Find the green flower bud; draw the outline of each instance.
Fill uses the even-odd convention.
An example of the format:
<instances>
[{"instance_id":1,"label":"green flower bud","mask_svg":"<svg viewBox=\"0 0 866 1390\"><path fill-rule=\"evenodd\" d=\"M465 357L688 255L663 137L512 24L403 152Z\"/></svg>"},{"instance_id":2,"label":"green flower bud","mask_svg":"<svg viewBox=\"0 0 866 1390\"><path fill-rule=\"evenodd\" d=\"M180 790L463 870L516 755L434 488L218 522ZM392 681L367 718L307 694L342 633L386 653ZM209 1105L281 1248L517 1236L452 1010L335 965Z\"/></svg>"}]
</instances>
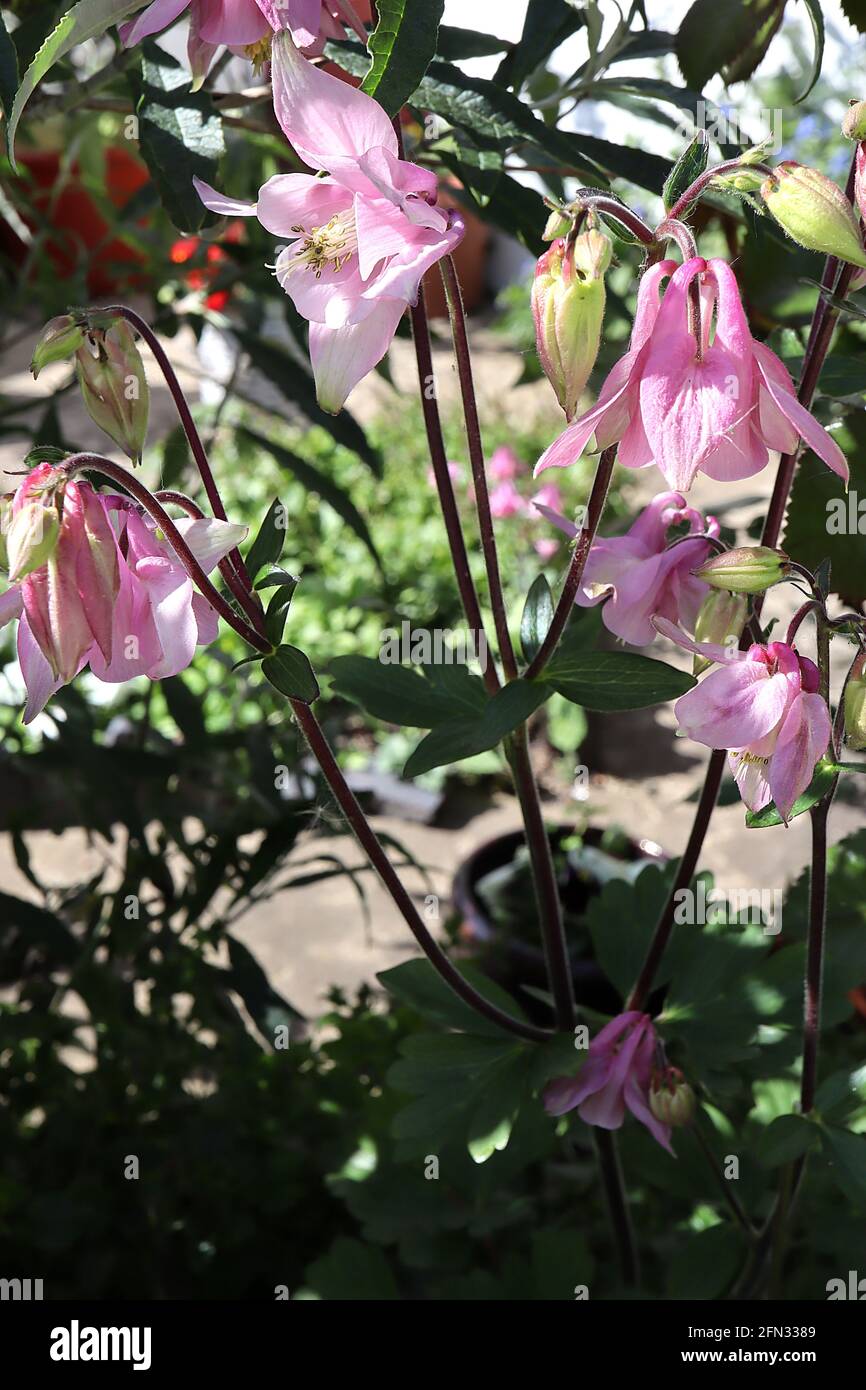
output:
<instances>
[{"instance_id":1,"label":"green flower bud","mask_svg":"<svg viewBox=\"0 0 866 1390\"><path fill-rule=\"evenodd\" d=\"M71 359L81 347L85 341L83 328L68 314L55 317L47 323L36 345L31 362L31 371L35 379L39 373L49 363Z\"/></svg>"},{"instance_id":2,"label":"green flower bud","mask_svg":"<svg viewBox=\"0 0 866 1390\"><path fill-rule=\"evenodd\" d=\"M784 552L764 546L739 547L711 557L701 566L693 571L694 575L714 588L738 594L759 594L785 578L788 559Z\"/></svg>"},{"instance_id":3,"label":"green flower bud","mask_svg":"<svg viewBox=\"0 0 866 1390\"><path fill-rule=\"evenodd\" d=\"M845 742L854 750L866 750L866 672L864 672L864 658L861 656L846 684L844 698L844 716Z\"/></svg>"},{"instance_id":4,"label":"green flower bud","mask_svg":"<svg viewBox=\"0 0 866 1390\"><path fill-rule=\"evenodd\" d=\"M673 1128L688 1126L693 1120L696 1108L696 1098L693 1090L685 1080L682 1072L677 1068L671 1066L654 1070L650 1083L649 1100L650 1109L657 1120Z\"/></svg>"},{"instance_id":5,"label":"green flower bud","mask_svg":"<svg viewBox=\"0 0 866 1390\"><path fill-rule=\"evenodd\" d=\"M860 100L851 100L849 106L842 123L842 133L847 139L859 141L866 139L866 101Z\"/></svg>"},{"instance_id":6,"label":"green flower bud","mask_svg":"<svg viewBox=\"0 0 866 1390\"><path fill-rule=\"evenodd\" d=\"M545 372L568 419L573 417L597 356L604 314L605 300L604 274L610 262L613 244L600 230L590 229L571 239L558 238L538 261L531 295L538 353Z\"/></svg>"},{"instance_id":7,"label":"green flower bud","mask_svg":"<svg viewBox=\"0 0 866 1390\"><path fill-rule=\"evenodd\" d=\"M565 236L573 225L571 219L557 209L553 209L550 213L542 235L542 240L548 242Z\"/></svg>"},{"instance_id":8,"label":"green flower bud","mask_svg":"<svg viewBox=\"0 0 866 1390\"><path fill-rule=\"evenodd\" d=\"M762 197L770 213L789 236L804 248L834 256L860 267L866 267L866 256L861 239L860 230L852 205L836 184L820 171L786 160L777 167L761 188Z\"/></svg>"},{"instance_id":9,"label":"green flower bud","mask_svg":"<svg viewBox=\"0 0 866 1390\"><path fill-rule=\"evenodd\" d=\"M730 643L738 644L748 613L748 600L745 594L713 589L704 599L696 620L694 636L696 642L726 646ZM711 659L695 654L693 665L693 675L698 676L712 664Z\"/></svg>"},{"instance_id":10,"label":"green flower bud","mask_svg":"<svg viewBox=\"0 0 866 1390\"><path fill-rule=\"evenodd\" d=\"M60 517L57 504L47 498L36 497L28 501L12 516L5 539L10 583L18 582L43 566L50 558L56 548L60 532Z\"/></svg>"},{"instance_id":11,"label":"green flower bud","mask_svg":"<svg viewBox=\"0 0 866 1390\"><path fill-rule=\"evenodd\" d=\"M125 451L134 463L140 462L146 436L149 410L149 392L142 361L131 327L123 320L118 319L106 330L91 330L88 341L79 350L76 355L78 377L85 406L95 423Z\"/></svg>"}]
</instances>

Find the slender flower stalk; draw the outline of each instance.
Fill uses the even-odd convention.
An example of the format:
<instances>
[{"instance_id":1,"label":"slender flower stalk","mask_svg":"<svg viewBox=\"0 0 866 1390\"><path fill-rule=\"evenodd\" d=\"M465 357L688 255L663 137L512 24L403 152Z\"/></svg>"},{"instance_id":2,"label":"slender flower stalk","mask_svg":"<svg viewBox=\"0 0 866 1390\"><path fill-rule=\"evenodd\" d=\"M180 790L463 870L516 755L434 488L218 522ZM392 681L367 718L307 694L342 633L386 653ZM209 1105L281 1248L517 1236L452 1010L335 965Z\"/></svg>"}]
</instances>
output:
<instances>
[{"instance_id":1,"label":"slender flower stalk","mask_svg":"<svg viewBox=\"0 0 866 1390\"><path fill-rule=\"evenodd\" d=\"M533 679L541 674L549 662L561 638L572 611L577 593L580 587L588 556L594 540L607 498L616 458L617 446L611 446L600 455L588 501L585 522L579 533L550 626L540 647L525 673L526 679Z\"/></svg>"},{"instance_id":2,"label":"slender flower stalk","mask_svg":"<svg viewBox=\"0 0 866 1390\"><path fill-rule=\"evenodd\" d=\"M93 311L100 314L115 314L125 319L147 343L161 371L174 403L214 515L217 519L226 520L225 509L203 444L184 393L170 360L157 335L143 317L127 306L119 304ZM229 556L236 570L243 580L248 581L246 569L239 551L235 548Z\"/></svg>"},{"instance_id":3,"label":"slender flower stalk","mask_svg":"<svg viewBox=\"0 0 866 1390\"><path fill-rule=\"evenodd\" d=\"M508 680L517 676L517 664L510 635L498 561L485 464L461 290L451 256L446 256L439 264L448 305L456 365L459 377L482 547L486 566L491 603L500 656Z\"/></svg>"}]
</instances>

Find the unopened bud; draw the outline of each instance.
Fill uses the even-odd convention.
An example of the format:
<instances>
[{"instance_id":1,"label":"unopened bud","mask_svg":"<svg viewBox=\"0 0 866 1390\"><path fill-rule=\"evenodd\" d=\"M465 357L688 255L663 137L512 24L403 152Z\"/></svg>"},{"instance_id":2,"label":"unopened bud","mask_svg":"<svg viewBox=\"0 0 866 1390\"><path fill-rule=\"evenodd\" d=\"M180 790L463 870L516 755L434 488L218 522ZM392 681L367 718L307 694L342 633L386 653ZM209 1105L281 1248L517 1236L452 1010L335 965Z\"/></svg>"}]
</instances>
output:
<instances>
[{"instance_id":1,"label":"unopened bud","mask_svg":"<svg viewBox=\"0 0 866 1390\"><path fill-rule=\"evenodd\" d=\"M573 418L597 356L604 314L605 300L604 274L610 262L612 246L608 236L591 228L572 239L557 238L538 261L532 292L532 304L538 353L545 372L568 419Z\"/></svg>"},{"instance_id":2,"label":"unopened bud","mask_svg":"<svg viewBox=\"0 0 866 1390\"><path fill-rule=\"evenodd\" d=\"M56 548L60 532L60 517L57 505L53 500L37 498L26 502L13 516L6 537L6 546L10 583L18 582L43 566L49 559Z\"/></svg>"},{"instance_id":3,"label":"unopened bud","mask_svg":"<svg viewBox=\"0 0 866 1390\"><path fill-rule=\"evenodd\" d=\"M572 222L569 217L558 209L553 209L550 213L542 235L542 240L549 242L566 235L572 226Z\"/></svg>"},{"instance_id":4,"label":"unopened bud","mask_svg":"<svg viewBox=\"0 0 866 1390\"><path fill-rule=\"evenodd\" d=\"M739 594L761 593L785 578L788 559L784 552L764 546L735 548L713 556L692 573L713 588Z\"/></svg>"},{"instance_id":5,"label":"unopened bud","mask_svg":"<svg viewBox=\"0 0 866 1390\"><path fill-rule=\"evenodd\" d=\"M845 742L854 750L866 750L866 672L864 666L866 659L861 655L845 686L844 703L844 716Z\"/></svg>"},{"instance_id":6,"label":"unopened bud","mask_svg":"<svg viewBox=\"0 0 866 1390\"><path fill-rule=\"evenodd\" d=\"M744 593L735 593L723 590L711 589L704 599L696 619L694 637L696 643L712 643L722 647L739 640L748 615L748 599ZM713 663L710 659L696 654L693 663L693 675L698 676Z\"/></svg>"},{"instance_id":7,"label":"unopened bud","mask_svg":"<svg viewBox=\"0 0 866 1390\"><path fill-rule=\"evenodd\" d=\"M72 359L84 342L84 331L72 316L67 314L55 317L47 323L35 347L31 363L31 372L36 379L41 370L50 363Z\"/></svg>"},{"instance_id":8,"label":"unopened bud","mask_svg":"<svg viewBox=\"0 0 866 1390\"><path fill-rule=\"evenodd\" d=\"M861 141L866 139L866 101L853 99L850 103L842 122L842 133L847 139Z\"/></svg>"},{"instance_id":9,"label":"unopened bud","mask_svg":"<svg viewBox=\"0 0 866 1390\"><path fill-rule=\"evenodd\" d=\"M777 167L761 188L762 198L769 211L786 233L797 243L807 249L831 255L861 267L866 267L866 257L853 207L838 185L818 170L786 160Z\"/></svg>"},{"instance_id":10,"label":"unopened bud","mask_svg":"<svg viewBox=\"0 0 866 1390\"><path fill-rule=\"evenodd\" d=\"M134 463L140 462L146 436L149 410L149 393L143 365L131 328L124 320L116 320L107 330L91 330L90 340L81 347L76 355L78 376L85 405L94 422L125 451Z\"/></svg>"},{"instance_id":11,"label":"unopened bud","mask_svg":"<svg viewBox=\"0 0 866 1390\"><path fill-rule=\"evenodd\" d=\"M675 1128L689 1125L693 1120L696 1108L696 1097L691 1087L685 1080L683 1074L678 1068L670 1066L654 1070L651 1080L649 1094L649 1103L651 1112L659 1122Z\"/></svg>"}]
</instances>

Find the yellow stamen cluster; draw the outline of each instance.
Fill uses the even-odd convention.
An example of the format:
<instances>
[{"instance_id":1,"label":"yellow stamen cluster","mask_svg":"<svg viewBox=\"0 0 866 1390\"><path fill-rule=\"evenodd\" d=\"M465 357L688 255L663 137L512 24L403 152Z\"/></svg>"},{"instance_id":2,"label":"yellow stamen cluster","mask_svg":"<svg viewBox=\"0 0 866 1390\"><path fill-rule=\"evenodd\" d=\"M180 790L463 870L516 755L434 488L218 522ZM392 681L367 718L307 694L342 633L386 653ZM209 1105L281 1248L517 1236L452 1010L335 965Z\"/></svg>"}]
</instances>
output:
<instances>
[{"instance_id":1,"label":"yellow stamen cluster","mask_svg":"<svg viewBox=\"0 0 866 1390\"><path fill-rule=\"evenodd\" d=\"M328 222L307 232L301 225L292 226L292 231L303 237L294 254L290 271L303 268L313 271L316 279L320 279L324 270L331 268L335 272L339 272L351 257L357 245L350 217L345 214L335 214Z\"/></svg>"},{"instance_id":2,"label":"yellow stamen cluster","mask_svg":"<svg viewBox=\"0 0 866 1390\"><path fill-rule=\"evenodd\" d=\"M272 34L268 34L255 42L244 47L245 56L252 63L255 75L261 75L266 65L271 60Z\"/></svg>"}]
</instances>

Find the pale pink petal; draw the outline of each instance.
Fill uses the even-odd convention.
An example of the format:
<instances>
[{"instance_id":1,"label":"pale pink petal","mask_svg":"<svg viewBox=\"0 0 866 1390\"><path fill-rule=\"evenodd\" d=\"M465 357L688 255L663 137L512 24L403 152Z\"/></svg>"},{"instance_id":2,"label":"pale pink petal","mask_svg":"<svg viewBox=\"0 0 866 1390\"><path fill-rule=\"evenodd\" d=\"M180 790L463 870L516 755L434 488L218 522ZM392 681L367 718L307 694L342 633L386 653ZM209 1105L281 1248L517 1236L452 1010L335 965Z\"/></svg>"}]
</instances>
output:
<instances>
[{"instance_id":1,"label":"pale pink petal","mask_svg":"<svg viewBox=\"0 0 866 1390\"><path fill-rule=\"evenodd\" d=\"M382 145L397 155L398 150L396 134L383 108L372 98L318 68L303 58L286 32L275 35L272 50L272 75L275 115L286 137L303 160L312 168L330 169L331 157L342 155L359 159L369 149Z\"/></svg>"},{"instance_id":2,"label":"pale pink petal","mask_svg":"<svg viewBox=\"0 0 866 1390\"><path fill-rule=\"evenodd\" d=\"M712 661L722 663L747 661L747 654L735 648L712 643L696 642L679 626L665 617L659 617L653 619L653 624L657 631L684 649L694 654L706 657Z\"/></svg>"},{"instance_id":3,"label":"pale pink petal","mask_svg":"<svg viewBox=\"0 0 866 1390\"><path fill-rule=\"evenodd\" d=\"M677 269L676 261L668 259L657 263L647 269L639 282L636 308L630 343L631 351L636 352L646 343L654 327L660 308L659 292L662 280L672 275Z\"/></svg>"},{"instance_id":4,"label":"pale pink petal","mask_svg":"<svg viewBox=\"0 0 866 1390\"><path fill-rule=\"evenodd\" d=\"M440 234L407 225L407 235L403 250L387 259L364 287L362 293L365 298L378 298L400 299L406 304L417 304L421 279L428 269L444 256L450 254L459 243L464 235L465 225L459 214L452 214L446 233Z\"/></svg>"},{"instance_id":5,"label":"pale pink petal","mask_svg":"<svg viewBox=\"0 0 866 1390\"><path fill-rule=\"evenodd\" d=\"M204 571L208 574L219 561L244 540L248 533L248 527L213 518L184 518L175 522L176 527Z\"/></svg>"},{"instance_id":6,"label":"pale pink petal","mask_svg":"<svg viewBox=\"0 0 866 1390\"><path fill-rule=\"evenodd\" d=\"M65 682L60 678L55 678L51 668L34 637L26 620L22 619L19 624L17 638L17 648L20 670L27 692L27 698L22 717L23 724L29 724L43 709L48 700Z\"/></svg>"},{"instance_id":7,"label":"pale pink petal","mask_svg":"<svg viewBox=\"0 0 866 1390\"><path fill-rule=\"evenodd\" d=\"M643 1091L635 1078L630 1078L624 1089L625 1104L634 1117L646 1127L659 1144L675 1157L671 1141L671 1128L660 1121L653 1115Z\"/></svg>"},{"instance_id":8,"label":"pale pink petal","mask_svg":"<svg viewBox=\"0 0 866 1390\"><path fill-rule=\"evenodd\" d=\"M819 694L799 693L792 702L779 731L774 751L770 759L768 774L769 787L776 805L783 819L787 820L794 803L811 782L816 764L826 750L831 734L831 724L826 702Z\"/></svg>"},{"instance_id":9,"label":"pale pink petal","mask_svg":"<svg viewBox=\"0 0 866 1390\"><path fill-rule=\"evenodd\" d=\"M767 775L770 757L761 755L750 748L728 753L728 763L744 804L752 812L761 811L772 799Z\"/></svg>"},{"instance_id":10,"label":"pale pink petal","mask_svg":"<svg viewBox=\"0 0 866 1390\"><path fill-rule=\"evenodd\" d=\"M362 297L364 285L359 272L357 257L352 255L337 267L329 263L317 276L303 258L303 249L300 242L289 244L278 256L275 265L275 274L279 284L293 301L299 313L311 323L320 323L331 329L338 329L367 317L371 310L369 304Z\"/></svg>"},{"instance_id":11,"label":"pale pink petal","mask_svg":"<svg viewBox=\"0 0 866 1390\"><path fill-rule=\"evenodd\" d=\"M198 4L193 7L198 13L198 24L203 41L215 46L222 45L241 47L255 43L269 32L270 27L255 0L198 0Z\"/></svg>"},{"instance_id":12,"label":"pale pink petal","mask_svg":"<svg viewBox=\"0 0 866 1390\"><path fill-rule=\"evenodd\" d=\"M674 710L682 732L698 742L715 749L738 749L747 747L771 732L783 717L790 699L789 684L783 675L770 676L764 662L730 662L707 675L698 686L689 691L677 701Z\"/></svg>"},{"instance_id":13,"label":"pale pink petal","mask_svg":"<svg viewBox=\"0 0 866 1390\"><path fill-rule=\"evenodd\" d=\"M334 330L311 322L309 343L311 362L315 378L319 403L324 410L336 415L353 388L378 363L388 350L406 306L402 301L386 299L375 303L368 317L361 323Z\"/></svg>"},{"instance_id":14,"label":"pale pink petal","mask_svg":"<svg viewBox=\"0 0 866 1390\"><path fill-rule=\"evenodd\" d=\"M195 175L192 182L195 189L204 205L210 210L220 215L228 216L253 217L257 215L257 204L233 199L220 193Z\"/></svg>"},{"instance_id":15,"label":"pale pink petal","mask_svg":"<svg viewBox=\"0 0 866 1390\"><path fill-rule=\"evenodd\" d=\"M132 47L143 39L168 27L190 4L192 0L154 0L151 4L133 19L121 24L118 29L122 44L126 47Z\"/></svg>"},{"instance_id":16,"label":"pale pink petal","mask_svg":"<svg viewBox=\"0 0 866 1390\"><path fill-rule=\"evenodd\" d=\"M23 611L23 603L20 585L13 585L0 596L0 629L9 622L20 617Z\"/></svg>"},{"instance_id":17,"label":"pale pink petal","mask_svg":"<svg viewBox=\"0 0 866 1390\"><path fill-rule=\"evenodd\" d=\"M777 375L771 371L765 354L769 351L756 344L755 356L766 388L775 405L794 427L810 449L848 484L849 470L844 453L827 432L800 403L794 394L782 388Z\"/></svg>"},{"instance_id":18,"label":"pale pink petal","mask_svg":"<svg viewBox=\"0 0 866 1390\"><path fill-rule=\"evenodd\" d=\"M334 217L351 212L353 200L346 190L329 178L318 178L312 175L300 173L276 174L266 181L260 190L257 204L252 206L253 213L267 230L277 235L286 237L307 234L326 224ZM207 206L219 211L212 203L203 198Z\"/></svg>"},{"instance_id":19,"label":"pale pink petal","mask_svg":"<svg viewBox=\"0 0 866 1390\"><path fill-rule=\"evenodd\" d=\"M289 0L288 23L294 43L301 49L309 48L317 42L322 18L322 0Z\"/></svg>"}]
</instances>

